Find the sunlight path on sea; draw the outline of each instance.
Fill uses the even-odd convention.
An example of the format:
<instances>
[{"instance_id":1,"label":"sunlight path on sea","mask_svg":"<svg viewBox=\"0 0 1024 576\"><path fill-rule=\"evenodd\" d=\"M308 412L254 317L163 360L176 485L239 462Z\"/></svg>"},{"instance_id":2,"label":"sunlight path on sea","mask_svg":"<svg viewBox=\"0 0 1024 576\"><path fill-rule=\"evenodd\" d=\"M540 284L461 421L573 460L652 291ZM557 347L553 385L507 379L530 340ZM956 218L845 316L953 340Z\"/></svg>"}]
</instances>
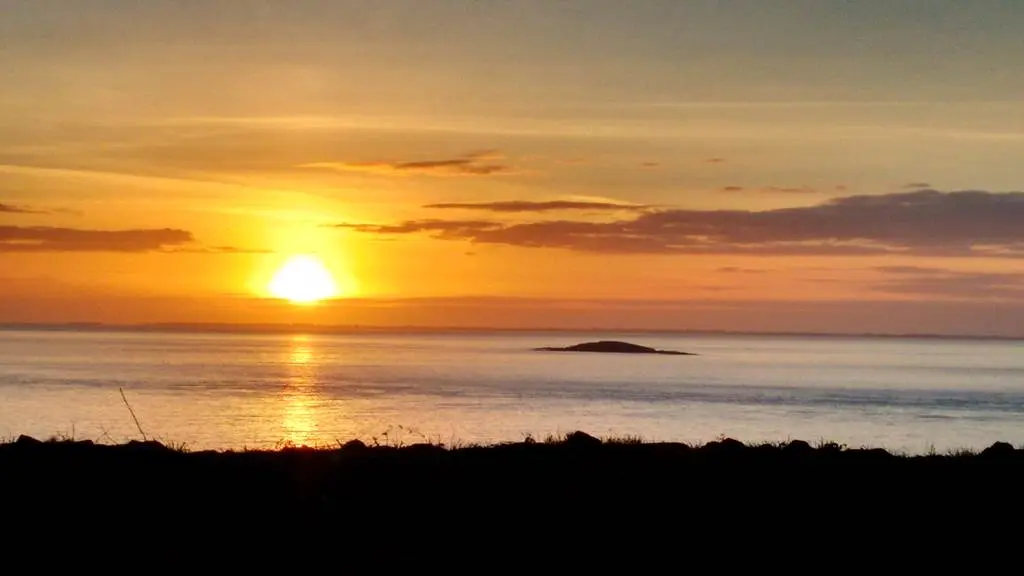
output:
<instances>
[{"instance_id":1,"label":"sunlight path on sea","mask_svg":"<svg viewBox=\"0 0 1024 576\"><path fill-rule=\"evenodd\" d=\"M911 451L986 446L997 440L1024 443L1024 342L899 339L519 333L416 335L263 335L0 331L0 436L27 434L44 437L62 434L112 443L140 436L118 392L123 389L147 436L196 448L271 448L288 444L331 445L354 438L387 443L512 441L581 429L599 436L639 435L651 440L708 441L725 434L745 441L826 440ZM537 345L561 346L599 337L628 340L658 348L697 352L694 357L533 352Z\"/></svg>"}]
</instances>

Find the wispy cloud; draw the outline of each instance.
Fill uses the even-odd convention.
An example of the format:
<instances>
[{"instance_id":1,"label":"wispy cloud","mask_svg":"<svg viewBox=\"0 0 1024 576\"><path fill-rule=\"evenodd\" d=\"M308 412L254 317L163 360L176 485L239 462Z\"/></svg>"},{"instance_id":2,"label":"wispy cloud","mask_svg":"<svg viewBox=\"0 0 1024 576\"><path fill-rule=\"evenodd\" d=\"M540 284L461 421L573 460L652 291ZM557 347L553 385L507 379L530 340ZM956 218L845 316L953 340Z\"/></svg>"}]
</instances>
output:
<instances>
[{"instance_id":1,"label":"wispy cloud","mask_svg":"<svg viewBox=\"0 0 1024 576\"><path fill-rule=\"evenodd\" d=\"M160 229L107 230L43 227L0 226L0 252L143 252L224 254L229 253L262 253L266 251L220 246L205 246L198 242L192 233L185 230L165 228Z\"/></svg>"},{"instance_id":2,"label":"wispy cloud","mask_svg":"<svg viewBox=\"0 0 1024 576\"><path fill-rule=\"evenodd\" d=\"M589 159L582 157L571 157L558 160L556 160L557 163L565 165L578 166L586 165L590 163Z\"/></svg>"},{"instance_id":3,"label":"wispy cloud","mask_svg":"<svg viewBox=\"0 0 1024 576\"><path fill-rule=\"evenodd\" d=\"M604 222L561 220L508 223L485 220L417 220L385 225L345 225L363 233L382 234L432 233L439 238L463 240L483 244L499 244L538 248L555 248L604 253L800 255L878 255L979 256L1024 258L1024 192L997 193L984 191L941 192L933 189L910 192L840 197L809 206L760 211L663 209L644 212L631 218Z\"/></svg>"},{"instance_id":4,"label":"wispy cloud","mask_svg":"<svg viewBox=\"0 0 1024 576\"><path fill-rule=\"evenodd\" d=\"M205 254L269 254L275 251L264 249L252 249L229 246L195 246L193 247L165 248L159 251L165 253L182 253Z\"/></svg>"},{"instance_id":5,"label":"wispy cloud","mask_svg":"<svg viewBox=\"0 0 1024 576\"><path fill-rule=\"evenodd\" d=\"M496 162L503 157L495 151L482 151L454 158L398 161L349 162L317 162L303 164L299 167L310 168L317 168L348 172L366 172L382 174L417 174L443 176L482 176L508 174L513 172L508 165Z\"/></svg>"},{"instance_id":6,"label":"wispy cloud","mask_svg":"<svg viewBox=\"0 0 1024 576\"><path fill-rule=\"evenodd\" d=\"M904 185L903 188L912 190L923 189L928 189L932 188L932 184L925 182L912 182Z\"/></svg>"},{"instance_id":7,"label":"wispy cloud","mask_svg":"<svg viewBox=\"0 0 1024 576\"><path fill-rule=\"evenodd\" d=\"M907 266L884 266L875 269L891 277L871 285L873 290L884 293L965 299L1010 299L1024 301L1024 272L986 272L964 271L927 267Z\"/></svg>"},{"instance_id":8,"label":"wispy cloud","mask_svg":"<svg viewBox=\"0 0 1024 576\"><path fill-rule=\"evenodd\" d=\"M576 210L585 211L642 211L650 209L651 206L597 201L579 201L558 200L554 201L508 201L486 202L460 202L428 204L423 208L440 209L458 209L513 213L526 212L568 211Z\"/></svg>"},{"instance_id":9,"label":"wispy cloud","mask_svg":"<svg viewBox=\"0 0 1024 576\"><path fill-rule=\"evenodd\" d=\"M29 208L24 206L13 205L0 202L0 213L13 214L45 214L47 211Z\"/></svg>"},{"instance_id":10,"label":"wispy cloud","mask_svg":"<svg viewBox=\"0 0 1024 576\"><path fill-rule=\"evenodd\" d=\"M8 204L0 202L0 214L42 215L67 214L81 215L79 211L67 208L49 208L45 209L37 207L32 207L21 205Z\"/></svg>"},{"instance_id":11,"label":"wispy cloud","mask_svg":"<svg viewBox=\"0 0 1024 576\"><path fill-rule=\"evenodd\" d=\"M806 186L796 187L788 187L770 186L760 190L769 193L798 194L812 194L817 192L817 190Z\"/></svg>"},{"instance_id":12,"label":"wispy cloud","mask_svg":"<svg viewBox=\"0 0 1024 576\"><path fill-rule=\"evenodd\" d=\"M736 274L760 274L768 272L768 270L737 267L728 266L730 267L721 267L716 270L721 273Z\"/></svg>"},{"instance_id":13,"label":"wispy cloud","mask_svg":"<svg viewBox=\"0 0 1024 576\"><path fill-rule=\"evenodd\" d=\"M943 275L952 272L951 270L939 268L908 265L892 265L888 266L879 266L872 268L876 271L896 275L932 275L936 274Z\"/></svg>"},{"instance_id":14,"label":"wispy cloud","mask_svg":"<svg viewBox=\"0 0 1024 576\"><path fill-rule=\"evenodd\" d=\"M733 193L737 193L741 192L759 194L811 194L818 193L816 189L808 187L786 187L776 186L754 187L747 187L733 185L720 188L720 192Z\"/></svg>"},{"instance_id":15,"label":"wispy cloud","mask_svg":"<svg viewBox=\"0 0 1024 576\"><path fill-rule=\"evenodd\" d=\"M450 220L424 219L422 220L413 220L389 225L342 223L332 225L331 227L351 229L360 232L378 234L404 234L428 232L438 233L442 236L452 236L457 238L467 236L477 231L493 229L499 229L503 227L501 223L483 220Z\"/></svg>"}]
</instances>

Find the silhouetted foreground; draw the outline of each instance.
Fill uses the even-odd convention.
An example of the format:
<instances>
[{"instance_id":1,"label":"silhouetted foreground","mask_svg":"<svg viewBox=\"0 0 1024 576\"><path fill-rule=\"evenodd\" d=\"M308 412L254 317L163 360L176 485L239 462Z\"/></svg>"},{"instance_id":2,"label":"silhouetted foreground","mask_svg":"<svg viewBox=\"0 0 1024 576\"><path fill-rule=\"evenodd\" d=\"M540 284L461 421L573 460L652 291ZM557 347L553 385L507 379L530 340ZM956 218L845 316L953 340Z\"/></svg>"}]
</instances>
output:
<instances>
[{"instance_id":1,"label":"silhouetted foreground","mask_svg":"<svg viewBox=\"0 0 1024 576\"><path fill-rule=\"evenodd\" d=\"M904 457L881 450L856 450L827 445L818 449L798 440L785 445L746 446L731 439L695 447L674 443L603 442L578 431L557 442L530 442L450 449L424 444L401 447L369 447L356 440L335 449L286 449L278 451L182 452L149 441L113 446L79 442L43 442L24 437L0 447L0 491L5 520L120 518L128 525L182 521L229 525L282 520L348 522L370 518L377 521L415 518L420 528L444 519L503 524L516 519L549 524L599 516L610 522L644 521L733 523L782 517L834 522L870 514L920 521L922 511L949 516L987 510L998 500L1001 513L1019 504L1016 495L1024 486L1024 451L1000 442L977 454Z\"/></svg>"}]
</instances>

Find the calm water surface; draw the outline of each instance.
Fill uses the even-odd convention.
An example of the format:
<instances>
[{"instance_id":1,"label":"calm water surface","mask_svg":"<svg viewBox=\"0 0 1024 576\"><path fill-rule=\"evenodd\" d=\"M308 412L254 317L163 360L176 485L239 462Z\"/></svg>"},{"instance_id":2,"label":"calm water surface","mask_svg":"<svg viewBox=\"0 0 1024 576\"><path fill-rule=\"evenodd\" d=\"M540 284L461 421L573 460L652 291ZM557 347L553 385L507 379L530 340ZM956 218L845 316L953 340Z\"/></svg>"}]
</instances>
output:
<instances>
[{"instance_id":1,"label":"calm water surface","mask_svg":"<svg viewBox=\"0 0 1024 576\"><path fill-rule=\"evenodd\" d=\"M814 337L525 334L421 335L261 335L87 332L0 331L0 436L73 434L77 437L117 443L139 435L117 389L122 388L148 435L194 448L274 447L284 444L327 444L354 438L395 442L494 442L582 429L596 435L639 435L652 440L708 441L724 434L744 441L822 439L915 452L986 446L997 440L1024 443L1024 342L967 340ZM601 338L625 340L651 346L697 352L699 356L639 356L532 352L531 347L569 344Z\"/></svg>"}]
</instances>

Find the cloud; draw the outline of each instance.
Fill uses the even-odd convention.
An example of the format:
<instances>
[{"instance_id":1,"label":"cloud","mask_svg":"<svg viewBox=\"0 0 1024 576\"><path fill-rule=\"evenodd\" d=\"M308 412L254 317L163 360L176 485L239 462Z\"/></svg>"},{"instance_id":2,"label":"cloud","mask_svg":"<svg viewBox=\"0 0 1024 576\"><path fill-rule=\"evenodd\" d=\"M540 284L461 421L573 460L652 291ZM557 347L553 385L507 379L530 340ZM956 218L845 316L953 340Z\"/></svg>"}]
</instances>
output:
<instances>
[{"instance_id":1,"label":"cloud","mask_svg":"<svg viewBox=\"0 0 1024 576\"><path fill-rule=\"evenodd\" d=\"M463 202L428 204L423 208L440 209L462 209L512 213L578 210L623 211L641 211L648 210L650 206L644 205L622 204L613 202L595 201L564 201L509 201L487 202Z\"/></svg>"},{"instance_id":2,"label":"cloud","mask_svg":"<svg viewBox=\"0 0 1024 576\"><path fill-rule=\"evenodd\" d=\"M66 208L59 208L43 209L18 205L7 204L0 202L0 214L44 215L63 214L69 214L82 215L79 211Z\"/></svg>"},{"instance_id":3,"label":"cloud","mask_svg":"<svg viewBox=\"0 0 1024 576\"><path fill-rule=\"evenodd\" d=\"M772 186L762 189L762 191L775 193L796 194L817 193L815 189L808 187L783 187Z\"/></svg>"},{"instance_id":4,"label":"cloud","mask_svg":"<svg viewBox=\"0 0 1024 576\"><path fill-rule=\"evenodd\" d=\"M770 194L776 193L781 194L812 194L817 193L817 190L809 187L786 187L772 186L749 188L733 185L720 188L720 192L733 193L744 192Z\"/></svg>"},{"instance_id":5,"label":"cloud","mask_svg":"<svg viewBox=\"0 0 1024 576\"><path fill-rule=\"evenodd\" d=\"M15 214L44 214L47 212L20 206L8 204L0 202L0 213Z\"/></svg>"},{"instance_id":6,"label":"cloud","mask_svg":"<svg viewBox=\"0 0 1024 576\"><path fill-rule=\"evenodd\" d=\"M918 275L939 274L946 274L953 271L946 269L908 265L894 265L890 266L878 266L873 269L877 271L889 274L899 274L903 275L910 274Z\"/></svg>"},{"instance_id":7,"label":"cloud","mask_svg":"<svg viewBox=\"0 0 1024 576\"><path fill-rule=\"evenodd\" d=\"M761 269L757 269L745 268L729 266L730 267L721 267L716 270L721 273L740 274L759 274L768 272L767 270Z\"/></svg>"},{"instance_id":8,"label":"cloud","mask_svg":"<svg viewBox=\"0 0 1024 576\"><path fill-rule=\"evenodd\" d=\"M1024 272L974 272L915 266L883 266L875 269L893 277L870 286L873 290L884 293L936 297L976 299L1011 299L1024 301Z\"/></svg>"},{"instance_id":9,"label":"cloud","mask_svg":"<svg viewBox=\"0 0 1024 576\"><path fill-rule=\"evenodd\" d=\"M442 176L482 176L512 173L510 166L494 162L502 158L496 151L484 151L469 154L456 158L390 162L319 162L303 164L299 167L330 169L340 171L351 171L384 174L418 174Z\"/></svg>"},{"instance_id":10,"label":"cloud","mask_svg":"<svg viewBox=\"0 0 1024 576\"><path fill-rule=\"evenodd\" d=\"M588 165L591 161L586 158L582 157L569 157L567 158L557 158L553 160L554 163L563 165L576 166ZM541 158L521 158L525 160L528 159L543 159Z\"/></svg>"},{"instance_id":11,"label":"cloud","mask_svg":"<svg viewBox=\"0 0 1024 576\"><path fill-rule=\"evenodd\" d=\"M461 238L478 231L490 229L499 229L503 226L501 223L482 220L450 220L425 219L406 221L401 223L389 225L342 223L329 226L336 228L345 228L364 233L381 234L404 234L432 232L444 237L449 236L457 238Z\"/></svg>"},{"instance_id":12,"label":"cloud","mask_svg":"<svg viewBox=\"0 0 1024 576\"><path fill-rule=\"evenodd\" d=\"M641 161L640 166L644 168L656 168L660 166L660 163L656 162L646 161L648 162L642 162Z\"/></svg>"},{"instance_id":13,"label":"cloud","mask_svg":"<svg viewBox=\"0 0 1024 576\"><path fill-rule=\"evenodd\" d=\"M173 229L123 230L112 231L46 227L32 227L0 226L0 252L141 252L158 251L188 246L196 241L189 231Z\"/></svg>"},{"instance_id":14,"label":"cloud","mask_svg":"<svg viewBox=\"0 0 1024 576\"><path fill-rule=\"evenodd\" d=\"M955 191L922 190L911 192L834 198L814 205L761 211L664 209L647 211L633 217L606 222L570 220L549 220L521 223L505 223L486 220L418 220L386 225L342 225L364 233L387 234L433 233L436 237L480 243L539 248L556 248L599 253L801 255L874 255L979 256L1024 258L1024 192Z\"/></svg>"},{"instance_id":15,"label":"cloud","mask_svg":"<svg viewBox=\"0 0 1024 576\"><path fill-rule=\"evenodd\" d=\"M163 253L184 253L207 254L271 254L275 251L264 249L249 249L230 246L200 246L198 247L166 248L159 251Z\"/></svg>"},{"instance_id":16,"label":"cloud","mask_svg":"<svg viewBox=\"0 0 1024 576\"><path fill-rule=\"evenodd\" d=\"M726 159L718 157L714 157L712 158L708 158L704 160L705 163L714 164L718 164L725 163Z\"/></svg>"},{"instance_id":17,"label":"cloud","mask_svg":"<svg viewBox=\"0 0 1024 576\"><path fill-rule=\"evenodd\" d=\"M931 184L924 182L912 182L904 185L903 188L916 190L921 189L930 189L932 188Z\"/></svg>"}]
</instances>

